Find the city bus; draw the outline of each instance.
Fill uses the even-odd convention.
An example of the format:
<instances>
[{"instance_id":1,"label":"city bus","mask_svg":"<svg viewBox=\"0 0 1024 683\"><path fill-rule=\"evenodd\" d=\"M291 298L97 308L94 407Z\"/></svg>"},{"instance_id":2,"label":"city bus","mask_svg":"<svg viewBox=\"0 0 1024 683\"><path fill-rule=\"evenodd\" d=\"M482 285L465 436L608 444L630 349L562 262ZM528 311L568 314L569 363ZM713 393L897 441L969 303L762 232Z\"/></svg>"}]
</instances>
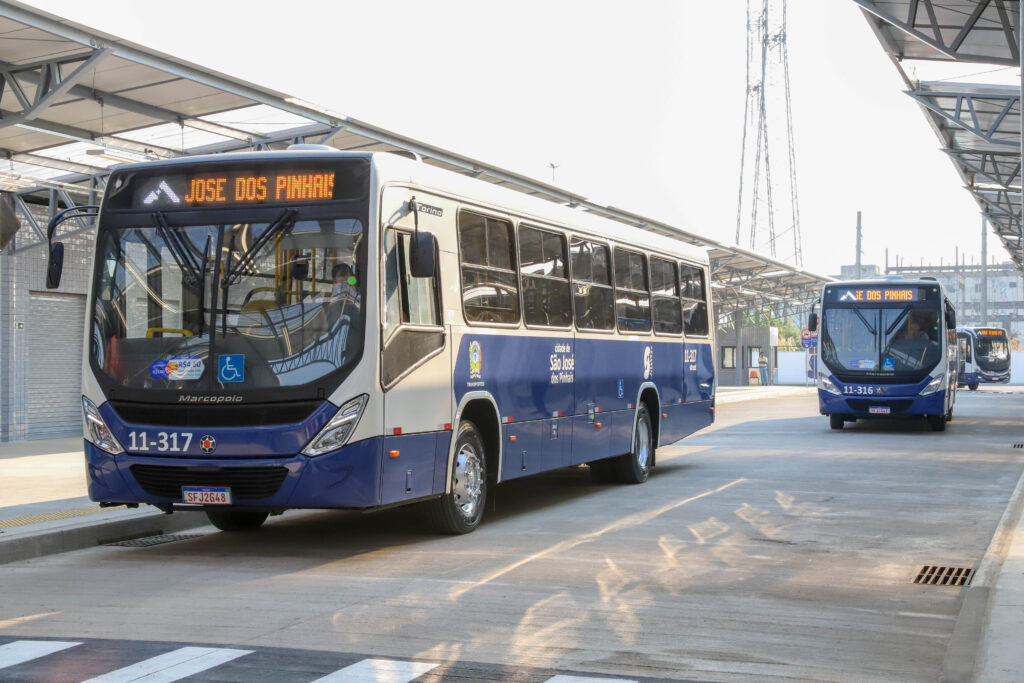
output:
<instances>
[{"instance_id":1,"label":"city bus","mask_svg":"<svg viewBox=\"0 0 1024 683\"><path fill-rule=\"evenodd\" d=\"M656 450L712 423L714 417L715 367L707 252L697 247L390 153L349 153L303 146L282 151L183 158L114 168L96 214L97 235L87 315L82 397L89 496L104 505L149 503L165 512L200 510L222 531L257 529L269 515L296 508L377 509L416 502L444 533L467 533L479 525L492 486L533 473L587 464L599 480L642 484L656 463ZM47 285L58 285L62 246L52 240L60 215L50 224L51 259Z\"/></svg>"},{"instance_id":2,"label":"city bus","mask_svg":"<svg viewBox=\"0 0 1024 683\"><path fill-rule=\"evenodd\" d=\"M817 380L820 413L829 416L831 429L842 430L844 423L866 418L918 417L927 419L933 430L944 431L952 418L956 390L957 350L955 311L941 284L931 279L911 280L900 279L839 282L826 284L820 299L821 306ZM810 330L819 327L819 315L812 311L809 322Z\"/></svg>"},{"instance_id":3,"label":"city bus","mask_svg":"<svg viewBox=\"0 0 1024 683\"><path fill-rule=\"evenodd\" d=\"M1008 340L1005 329L986 327L962 327L957 329L960 358L957 386L966 386L972 391L976 391L980 383L995 383L1008 384L1010 380L1010 353Z\"/></svg>"}]
</instances>

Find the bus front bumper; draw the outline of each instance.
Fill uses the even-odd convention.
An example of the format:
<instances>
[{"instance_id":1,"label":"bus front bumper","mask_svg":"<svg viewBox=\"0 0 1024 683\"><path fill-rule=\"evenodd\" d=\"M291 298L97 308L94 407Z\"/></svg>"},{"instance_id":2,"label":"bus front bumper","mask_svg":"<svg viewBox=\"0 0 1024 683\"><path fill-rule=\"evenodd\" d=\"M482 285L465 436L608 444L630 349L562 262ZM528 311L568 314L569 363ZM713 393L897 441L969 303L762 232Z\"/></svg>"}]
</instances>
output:
<instances>
[{"instance_id":1,"label":"bus front bumper","mask_svg":"<svg viewBox=\"0 0 1024 683\"><path fill-rule=\"evenodd\" d=\"M946 389L925 395L919 393L931 379L930 377L919 383L910 385L853 385L845 384L833 378L832 382L843 394L837 395L818 389L820 413L824 415L840 415L859 418L878 417L942 415L946 413ZM862 391L866 393L844 393Z\"/></svg>"}]
</instances>

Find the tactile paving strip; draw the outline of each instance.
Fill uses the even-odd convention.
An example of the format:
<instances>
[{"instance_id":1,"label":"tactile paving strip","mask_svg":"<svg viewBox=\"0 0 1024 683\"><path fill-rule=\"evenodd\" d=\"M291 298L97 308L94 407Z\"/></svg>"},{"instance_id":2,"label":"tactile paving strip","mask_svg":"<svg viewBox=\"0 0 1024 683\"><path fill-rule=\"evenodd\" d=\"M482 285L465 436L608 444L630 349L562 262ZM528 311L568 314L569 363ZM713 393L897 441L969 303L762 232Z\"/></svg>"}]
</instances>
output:
<instances>
[{"instance_id":1,"label":"tactile paving strip","mask_svg":"<svg viewBox=\"0 0 1024 683\"><path fill-rule=\"evenodd\" d=\"M48 513L43 513L7 519L0 519L0 529L17 527L44 522L71 518L99 513L112 508L100 508L97 504L93 506L64 510Z\"/></svg>"}]
</instances>

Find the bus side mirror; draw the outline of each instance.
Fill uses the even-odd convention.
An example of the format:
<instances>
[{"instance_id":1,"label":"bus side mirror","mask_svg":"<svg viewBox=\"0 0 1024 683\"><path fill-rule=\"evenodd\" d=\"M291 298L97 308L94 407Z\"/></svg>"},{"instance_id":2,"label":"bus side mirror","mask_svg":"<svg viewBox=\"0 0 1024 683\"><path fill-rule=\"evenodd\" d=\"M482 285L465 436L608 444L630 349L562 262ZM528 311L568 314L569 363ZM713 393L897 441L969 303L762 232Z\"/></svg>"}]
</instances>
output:
<instances>
[{"instance_id":1,"label":"bus side mirror","mask_svg":"<svg viewBox=\"0 0 1024 683\"><path fill-rule=\"evenodd\" d=\"M47 272L46 285L47 289L55 289L59 287L61 279L64 254L64 244L59 242L50 245Z\"/></svg>"},{"instance_id":2,"label":"bus side mirror","mask_svg":"<svg viewBox=\"0 0 1024 683\"><path fill-rule=\"evenodd\" d=\"M818 323L818 314L815 312L811 312L809 316L807 325L807 329L812 332L817 331Z\"/></svg>"},{"instance_id":3,"label":"bus side mirror","mask_svg":"<svg viewBox=\"0 0 1024 683\"><path fill-rule=\"evenodd\" d=\"M951 310L946 310L946 323L948 329L956 329L956 316L955 311Z\"/></svg>"},{"instance_id":4,"label":"bus side mirror","mask_svg":"<svg viewBox=\"0 0 1024 683\"><path fill-rule=\"evenodd\" d=\"M436 269L436 256L437 252L435 236L430 232L419 231L411 235L410 254L410 272L413 277L420 278L428 278L434 276Z\"/></svg>"}]
</instances>

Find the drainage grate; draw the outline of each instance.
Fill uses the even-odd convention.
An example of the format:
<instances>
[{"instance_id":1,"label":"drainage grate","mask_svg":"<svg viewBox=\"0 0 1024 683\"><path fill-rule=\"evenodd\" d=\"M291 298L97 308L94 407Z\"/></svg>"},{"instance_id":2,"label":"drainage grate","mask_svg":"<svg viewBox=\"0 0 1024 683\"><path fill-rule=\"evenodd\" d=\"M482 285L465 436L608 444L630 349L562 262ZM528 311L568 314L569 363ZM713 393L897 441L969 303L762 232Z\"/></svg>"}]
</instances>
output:
<instances>
[{"instance_id":1,"label":"drainage grate","mask_svg":"<svg viewBox=\"0 0 1024 683\"><path fill-rule=\"evenodd\" d=\"M202 537L204 534L162 534L147 537L117 541L105 543L102 545L111 546L134 547L147 547L172 542Z\"/></svg>"},{"instance_id":2,"label":"drainage grate","mask_svg":"<svg viewBox=\"0 0 1024 683\"><path fill-rule=\"evenodd\" d=\"M1015 448L1019 449L1020 448L1024 448L1024 443L1016 443L1012 444L1012 447Z\"/></svg>"},{"instance_id":3,"label":"drainage grate","mask_svg":"<svg viewBox=\"0 0 1024 683\"><path fill-rule=\"evenodd\" d=\"M915 584L932 585L961 586L969 585L973 575L973 569L961 567L947 567L924 565L919 572L914 580Z\"/></svg>"}]
</instances>

